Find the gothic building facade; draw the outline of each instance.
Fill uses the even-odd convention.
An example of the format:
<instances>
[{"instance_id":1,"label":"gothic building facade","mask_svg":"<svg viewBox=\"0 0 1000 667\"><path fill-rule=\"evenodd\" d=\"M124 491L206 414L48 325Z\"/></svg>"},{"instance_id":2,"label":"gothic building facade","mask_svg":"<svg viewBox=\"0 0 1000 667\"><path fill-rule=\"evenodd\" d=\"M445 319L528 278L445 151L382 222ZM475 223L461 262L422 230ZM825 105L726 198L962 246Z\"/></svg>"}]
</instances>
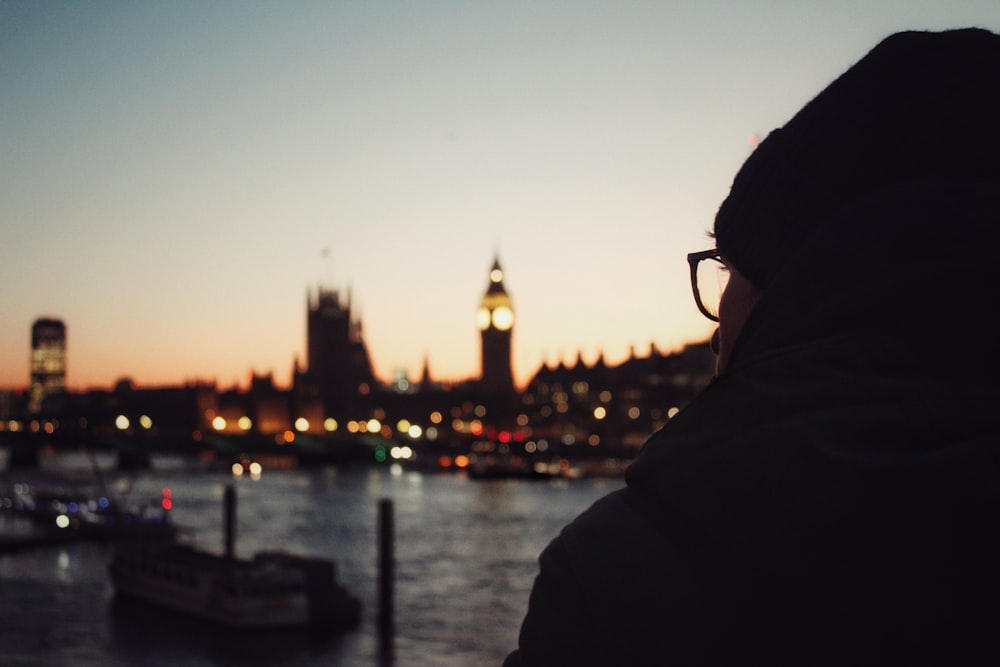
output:
<instances>
[{"instance_id":1,"label":"gothic building facade","mask_svg":"<svg viewBox=\"0 0 1000 667\"><path fill-rule=\"evenodd\" d=\"M364 401L375 388L375 379L368 351L363 339L361 322L352 315L350 297L343 301L337 291L321 288L307 296L307 354L305 371L296 369L295 380L297 401L306 412L314 412L318 409L323 415L335 415L347 413Z\"/></svg>"},{"instance_id":2,"label":"gothic building facade","mask_svg":"<svg viewBox=\"0 0 1000 667\"><path fill-rule=\"evenodd\" d=\"M512 362L512 339L514 323L514 313L512 301L503 283L503 272L498 259L495 259L489 275L489 282L477 312L477 323L481 336L481 366L480 387L483 395L498 397L514 394Z\"/></svg>"}]
</instances>

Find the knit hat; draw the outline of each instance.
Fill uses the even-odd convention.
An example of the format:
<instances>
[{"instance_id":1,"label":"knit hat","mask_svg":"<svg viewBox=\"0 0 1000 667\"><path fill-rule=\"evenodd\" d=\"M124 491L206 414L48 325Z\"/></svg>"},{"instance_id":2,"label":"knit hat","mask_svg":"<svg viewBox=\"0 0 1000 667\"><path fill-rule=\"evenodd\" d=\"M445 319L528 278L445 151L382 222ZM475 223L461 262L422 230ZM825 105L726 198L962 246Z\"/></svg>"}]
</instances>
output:
<instances>
[{"instance_id":1,"label":"knit hat","mask_svg":"<svg viewBox=\"0 0 1000 667\"><path fill-rule=\"evenodd\" d=\"M885 39L796 114L784 127L771 133L745 161L717 215L714 231L719 252L756 286L765 288L798 246L822 222L853 201L896 183L929 179L974 180L1000 177L1000 36L980 28L940 32L901 32Z\"/></svg>"}]
</instances>

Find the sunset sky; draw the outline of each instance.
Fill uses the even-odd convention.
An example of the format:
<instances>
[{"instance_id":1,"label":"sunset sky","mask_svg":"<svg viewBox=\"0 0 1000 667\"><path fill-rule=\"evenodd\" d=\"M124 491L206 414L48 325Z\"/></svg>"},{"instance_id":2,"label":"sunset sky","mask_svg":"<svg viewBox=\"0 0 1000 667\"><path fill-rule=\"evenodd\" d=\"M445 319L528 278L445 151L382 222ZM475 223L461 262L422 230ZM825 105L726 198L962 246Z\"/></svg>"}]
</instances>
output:
<instances>
[{"instance_id":1,"label":"sunset sky","mask_svg":"<svg viewBox=\"0 0 1000 667\"><path fill-rule=\"evenodd\" d=\"M474 315L496 254L515 306L514 371L521 384L544 363L604 357L614 364L655 344L664 351L708 338L712 329L691 301L685 254L711 246L705 233L754 139L783 124L808 100L885 36L899 30L978 26L1000 31L997 0L906 1L864 0L593 2L584 1L236 2L0 2L0 388L24 388L29 382L30 326L41 315L67 323L70 388L108 387L125 375L141 386L178 384L197 379L244 385L252 370L287 384L295 357L304 360L307 291L320 284L350 292L379 378L404 368L418 378L425 356L436 379L464 379L479 373L479 341Z\"/></svg>"}]
</instances>

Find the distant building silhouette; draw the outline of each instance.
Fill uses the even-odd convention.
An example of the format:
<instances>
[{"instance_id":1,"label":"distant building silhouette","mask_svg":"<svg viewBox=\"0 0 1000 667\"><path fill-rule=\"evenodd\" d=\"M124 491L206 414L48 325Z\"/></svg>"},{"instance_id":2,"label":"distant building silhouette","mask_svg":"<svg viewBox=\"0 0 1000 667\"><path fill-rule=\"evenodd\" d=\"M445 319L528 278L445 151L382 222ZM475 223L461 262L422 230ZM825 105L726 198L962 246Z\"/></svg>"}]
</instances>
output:
<instances>
[{"instance_id":1,"label":"distant building silhouette","mask_svg":"<svg viewBox=\"0 0 1000 667\"><path fill-rule=\"evenodd\" d=\"M28 409L30 414L39 414L42 410L43 401L48 397L65 391L66 383L66 328L63 322L57 319L41 318L34 322L32 329L31 358L30 364L31 382Z\"/></svg>"},{"instance_id":2,"label":"distant building silhouette","mask_svg":"<svg viewBox=\"0 0 1000 667\"><path fill-rule=\"evenodd\" d=\"M688 344L679 352L664 354L651 343L648 357L638 357L633 347L628 359L615 366L607 365L603 354L589 367L579 355L572 367L562 362L552 367L543 365L530 380L522 395L523 409L536 436L578 445L585 443L602 451L628 457L635 455L650 433L662 427L674 414L708 386L713 377L716 357L709 342Z\"/></svg>"},{"instance_id":3,"label":"distant building silhouette","mask_svg":"<svg viewBox=\"0 0 1000 667\"><path fill-rule=\"evenodd\" d=\"M423 361L421 376L419 383L419 388L423 390L429 390L434 384L431 376L429 359L425 354Z\"/></svg>"},{"instance_id":4,"label":"distant building silhouette","mask_svg":"<svg viewBox=\"0 0 1000 667\"><path fill-rule=\"evenodd\" d=\"M307 330L307 370L297 376L297 382L303 385L297 392L300 403L309 403L309 397L318 399L322 413L328 415L340 414L357 403L357 398L369 395L375 386L375 379L368 351L363 339L361 323L352 316L350 297L342 303L338 292L320 287L315 294L308 295Z\"/></svg>"},{"instance_id":5,"label":"distant building silhouette","mask_svg":"<svg viewBox=\"0 0 1000 667\"><path fill-rule=\"evenodd\" d=\"M481 333L481 390L485 396L500 396L513 394L514 390L511 355L514 314L512 302L506 291L503 281L503 273L498 259L495 259L489 275L489 284L480 304L476 317L477 325Z\"/></svg>"},{"instance_id":6,"label":"distant building silhouette","mask_svg":"<svg viewBox=\"0 0 1000 667\"><path fill-rule=\"evenodd\" d=\"M665 354L650 344L648 357L637 356L635 349L621 364L609 365L603 355L588 365L579 354L574 364L541 365L524 387L514 387L511 340L516 316L499 261L495 257L476 317L481 344L481 375L448 382L432 379L430 359L425 355L418 383L412 382L401 369L389 383L376 379L357 315L337 291L321 288L307 293L307 356L295 360L291 388L276 387L273 374L251 374L249 387L220 388L214 383L191 383L177 387L139 388L123 379L112 389L75 393L66 391L65 325L59 320L39 319L32 330L32 382L29 391L0 393L0 441L23 435L30 439L29 453L41 442L118 449L121 461L143 461L143 452L151 446L229 457L237 450L279 457L299 456L302 461L387 460L394 442L415 449L421 466L435 466L460 454L483 460L534 462L548 466L558 460L631 459L649 434L663 425L711 382L716 358L707 342L688 345L679 352Z\"/></svg>"}]
</instances>

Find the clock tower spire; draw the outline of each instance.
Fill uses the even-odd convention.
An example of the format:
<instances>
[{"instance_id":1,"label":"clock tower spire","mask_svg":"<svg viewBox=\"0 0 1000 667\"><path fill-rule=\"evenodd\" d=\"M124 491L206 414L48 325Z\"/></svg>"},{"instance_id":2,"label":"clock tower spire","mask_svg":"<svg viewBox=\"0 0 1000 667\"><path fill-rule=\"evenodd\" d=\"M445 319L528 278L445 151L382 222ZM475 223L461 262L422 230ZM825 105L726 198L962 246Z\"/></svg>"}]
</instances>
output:
<instances>
[{"instance_id":1,"label":"clock tower spire","mask_svg":"<svg viewBox=\"0 0 1000 667\"><path fill-rule=\"evenodd\" d=\"M489 276L489 283L477 313L477 325L481 333L482 370L481 382L484 392L495 395L504 395L514 393L511 359L512 335L514 317L512 302L503 284L503 273L498 258L495 258Z\"/></svg>"}]
</instances>

